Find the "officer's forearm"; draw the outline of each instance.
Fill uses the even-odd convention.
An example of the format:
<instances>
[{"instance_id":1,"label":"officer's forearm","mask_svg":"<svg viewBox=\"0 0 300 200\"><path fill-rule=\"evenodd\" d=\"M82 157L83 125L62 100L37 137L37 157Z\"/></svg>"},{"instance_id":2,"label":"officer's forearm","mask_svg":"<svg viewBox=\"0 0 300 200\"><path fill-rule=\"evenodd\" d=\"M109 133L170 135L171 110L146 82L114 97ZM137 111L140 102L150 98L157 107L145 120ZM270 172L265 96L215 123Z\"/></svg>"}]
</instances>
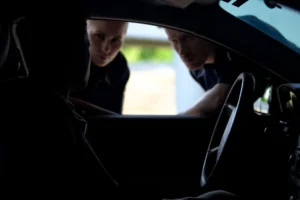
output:
<instances>
[{"instance_id":1,"label":"officer's forearm","mask_svg":"<svg viewBox=\"0 0 300 200\"><path fill-rule=\"evenodd\" d=\"M179 114L181 115L196 116L206 118L214 117L217 113L218 114L225 100L230 89L230 85L226 84L218 84L211 89L212 90L207 91L204 95L193 107L182 113Z\"/></svg>"}]
</instances>

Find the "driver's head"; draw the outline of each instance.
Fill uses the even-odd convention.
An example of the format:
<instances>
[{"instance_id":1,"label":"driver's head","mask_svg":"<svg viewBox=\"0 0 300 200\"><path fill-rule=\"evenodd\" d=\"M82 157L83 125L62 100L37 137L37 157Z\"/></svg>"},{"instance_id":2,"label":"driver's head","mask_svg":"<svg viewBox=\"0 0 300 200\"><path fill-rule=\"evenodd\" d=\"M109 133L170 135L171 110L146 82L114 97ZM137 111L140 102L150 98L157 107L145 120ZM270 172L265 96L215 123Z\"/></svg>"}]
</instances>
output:
<instances>
[{"instance_id":1,"label":"driver's head","mask_svg":"<svg viewBox=\"0 0 300 200\"><path fill-rule=\"evenodd\" d=\"M169 40L176 51L180 56L182 60L185 64L190 70L199 69L205 64L212 63L214 62L214 59L215 45L205 40L190 34L184 32L171 29L165 28Z\"/></svg>"},{"instance_id":2,"label":"driver's head","mask_svg":"<svg viewBox=\"0 0 300 200\"><path fill-rule=\"evenodd\" d=\"M87 20L87 32L90 45L89 49L90 51L92 61L96 66L103 67L107 66L116 56L120 50L125 38L128 26L128 22L108 20Z\"/></svg>"},{"instance_id":3,"label":"driver's head","mask_svg":"<svg viewBox=\"0 0 300 200\"><path fill-rule=\"evenodd\" d=\"M86 18L79 16L74 16L72 20L68 21L68 23L60 18L31 18L29 21L30 41L31 53L30 57L31 61L29 66L30 70L30 76L39 81L41 86L45 85L61 91L81 89L86 86L89 76L90 57L88 50L88 44L85 39L86 29ZM70 34L70 30L72 30L72 34Z\"/></svg>"}]
</instances>

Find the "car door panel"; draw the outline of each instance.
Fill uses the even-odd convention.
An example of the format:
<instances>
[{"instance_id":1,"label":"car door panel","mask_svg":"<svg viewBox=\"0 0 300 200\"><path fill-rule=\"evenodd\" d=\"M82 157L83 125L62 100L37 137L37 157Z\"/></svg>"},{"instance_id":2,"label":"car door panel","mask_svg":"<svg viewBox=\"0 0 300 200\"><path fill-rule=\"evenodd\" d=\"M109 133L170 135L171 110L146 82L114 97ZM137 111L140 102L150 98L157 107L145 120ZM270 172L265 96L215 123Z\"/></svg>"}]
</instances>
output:
<instances>
[{"instance_id":1,"label":"car door panel","mask_svg":"<svg viewBox=\"0 0 300 200\"><path fill-rule=\"evenodd\" d=\"M115 179L129 187L139 188L139 191L148 192L157 192L165 197L171 194L176 196L181 195L192 194L198 190L200 186L200 174L205 152L215 123L215 119L205 119L181 116L143 116L118 115L114 116L101 116L88 118L88 139L100 158L103 164Z\"/></svg>"}]
</instances>

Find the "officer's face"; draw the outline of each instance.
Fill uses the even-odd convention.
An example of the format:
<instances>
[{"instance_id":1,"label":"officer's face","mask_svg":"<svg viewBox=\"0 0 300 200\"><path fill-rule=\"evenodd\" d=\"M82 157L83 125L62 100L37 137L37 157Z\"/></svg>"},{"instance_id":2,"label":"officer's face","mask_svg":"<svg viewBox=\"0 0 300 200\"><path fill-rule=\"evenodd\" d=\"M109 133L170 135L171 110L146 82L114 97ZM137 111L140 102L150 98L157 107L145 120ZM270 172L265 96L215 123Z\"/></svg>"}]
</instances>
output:
<instances>
[{"instance_id":1,"label":"officer's face","mask_svg":"<svg viewBox=\"0 0 300 200\"><path fill-rule=\"evenodd\" d=\"M128 25L128 23L126 22L106 20L87 20L87 29L88 37L90 44L89 51L90 49L91 59L94 64L100 67L105 67L115 58L119 51L124 41Z\"/></svg>"},{"instance_id":2,"label":"officer's face","mask_svg":"<svg viewBox=\"0 0 300 200\"><path fill-rule=\"evenodd\" d=\"M168 36L169 41L170 41L174 48L180 56L182 60L185 64L190 70L197 69L201 68L205 63L207 63L210 58L213 54L214 50L214 45L198 37L180 31L169 29L165 29L166 32Z\"/></svg>"}]
</instances>

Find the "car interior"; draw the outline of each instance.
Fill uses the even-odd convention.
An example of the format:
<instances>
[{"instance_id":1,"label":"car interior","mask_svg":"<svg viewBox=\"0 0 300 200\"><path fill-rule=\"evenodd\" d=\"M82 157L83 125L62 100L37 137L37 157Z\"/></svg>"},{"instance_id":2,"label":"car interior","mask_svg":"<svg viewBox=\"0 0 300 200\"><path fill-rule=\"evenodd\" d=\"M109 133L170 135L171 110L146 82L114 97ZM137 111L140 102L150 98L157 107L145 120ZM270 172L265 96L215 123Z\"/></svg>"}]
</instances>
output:
<instances>
[{"instance_id":1,"label":"car interior","mask_svg":"<svg viewBox=\"0 0 300 200\"><path fill-rule=\"evenodd\" d=\"M297 67L300 62L300 56L287 47L227 13L219 7L217 3L207 4L193 4L184 9L164 4L136 0L131 2L119 1L88 1L82 6L86 8L83 19L105 19L127 21L166 27L187 32L217 44L231 53L233 59L240 64L243 72L236 79L218 116L210 119L175 115L174 116L120 115L80 100L71 100L77 109L94 111L96 115L83 117L87 123L86 138L98 158L96 167L100 168L100 176L116 191L122 191L126 198L147 199L181 198L195 196L214 190L224 190L246 198L273 198L280 197L292 199L299 197L299 151L298 147L299 127L299 75ZM84 73L80 66L85 64L81 58L87 49L83 50L67 50L67 44L62 44L67 36L77 39L84 34L61 33L74 26L64 27L65 23L58 17L35 20L29 15L18 14L7 23L2 23L0 27L0 82L3 93L1 110L7 114L9 123L3 125L11 133L17 132L21 137L14 145L13 156L21 150L25 152L18 157L18 166L2 170L1 175L8 171L13 171L22 174L32 167L31 162L22 157L29 154L35 158L37 147L26 151L26 145L17 142L31 135L19 133L30 126L34 120L42 129L33 129L48 134L46 138L34 135L36 141L42 141L38 146L45 156L58 163L46 163L52 168L64 167L75 177L79 168L70 169L68 155L82 156L82 149L70 149L58 157L60 149L69 148L70 143L63 125L65 115L52 111L64 108L51 104L55 98L44 94L46 90L38 88L48 84L40 81L56 77L52 74L61 72L59 68L49 69L50 65L64 65L77 55L78 60L71 62L76 68L74 79ZM44 38L51 38L54 42L47 41L44 45L59 48L54 51L50 50L43 50L45 55L40 52L36 53L43 44L31 43L33 37L38 36L42 32ZM265 95L267 90L271 91L266 103L268 110L254 110L254 103ZM46 140L57 144L60 148L52 149L41 148ZM37 165L29 172L43 175L42 165ZM58 15L65 16L77 12L61 9ZM66 68L62 80L73 81ZM38 66L42 67L46 66L44 70L33 70L35 74L31 76L31 69ZM56 137L52 139L51 132L64 139L57 143ZM84 171L93 171L95 166L91 164L86 167ZM29 117L30 113L43 115L49 113L46 117L35 116ZM19 170L20 163L27 163L23 170ZM26 120L20 124L14 117ZM50 24L40 27L40 23L45 21ZM68 52L66 57L62 56L63 49ZM58 125L52 120L57 117ZM30 84L21 82L28 79ZM80 18L75 18L72 23L76 22ZM105 184L100 191L106 190ZM32 91L25 88L32 87Z\"/></svg>"}]
</instances>

